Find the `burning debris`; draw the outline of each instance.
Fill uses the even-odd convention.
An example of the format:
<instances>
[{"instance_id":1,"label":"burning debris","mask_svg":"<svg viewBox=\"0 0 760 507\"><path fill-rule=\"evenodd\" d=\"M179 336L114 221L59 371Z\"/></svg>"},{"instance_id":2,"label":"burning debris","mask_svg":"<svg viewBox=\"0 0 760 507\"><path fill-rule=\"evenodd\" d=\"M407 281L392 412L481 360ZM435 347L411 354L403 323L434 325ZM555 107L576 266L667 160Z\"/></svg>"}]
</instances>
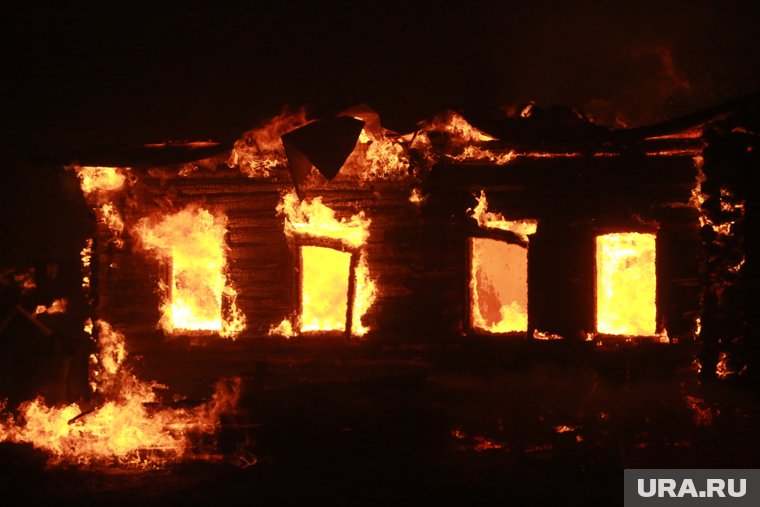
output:
<instances>
[{"instance_id":1,"label":"burning debris","mask_svg":"<svg viewBox=\"0 0 760 507\"><path fill-rule=\"evenodd\" d=\"M163 388L159 384L139 380L125 363L127 355L124 336L104 321L97 321L96 325L99 347L98 352L90 357L94 372L96 405L86 410L77 403L61 407L48 406L42 398L20 404L16 415L5 412L0 426L0 440L29 444L50 454L50 464L94 466L115 464L143 469L160 467L172 462L193 458L193 435L215 434L220 427L219 415L233 411L239 397L240 381L236 379L220 382L210 400L194 408L154 407L158 400L157 389Z\"/></svg>"}]
</instances>

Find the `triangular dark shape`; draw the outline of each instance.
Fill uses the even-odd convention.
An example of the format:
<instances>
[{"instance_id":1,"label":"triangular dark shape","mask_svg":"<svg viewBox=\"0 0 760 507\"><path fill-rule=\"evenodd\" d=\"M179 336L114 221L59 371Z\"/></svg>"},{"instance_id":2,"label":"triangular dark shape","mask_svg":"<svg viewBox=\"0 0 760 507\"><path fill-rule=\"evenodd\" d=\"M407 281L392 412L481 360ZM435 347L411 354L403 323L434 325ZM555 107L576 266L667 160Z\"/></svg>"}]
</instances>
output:
<instances>
[{"instance_id":1,"label":"triangular dark shape","mask_svg":"<svg viewBox=\"0 0 760 507\"><path fill-rule=\"evenodd\" d=\"M283 136L283 144L288 160L292 178L294 183L297 195L301 200L305 197L302 191L302 186L306 179L312 166L311 161L297 148Z\"/></svg>"},{"instance_id":2,"label":"triangular dark shape","mask_svg":"<svg viewBox=\"0 0 760 507\"><path fill-rule=\"evenodd\" d=\"M304 164L300 156L296 155L296 151L303 155L312 164L329 180L333 179L338 173L355 146L360 133L364 125L363 121L354 118L342 116L313 122L283 135L282 139L295 181L300 184L308 173L308 167L304 172Z\"/></svg>"}]
</instances>

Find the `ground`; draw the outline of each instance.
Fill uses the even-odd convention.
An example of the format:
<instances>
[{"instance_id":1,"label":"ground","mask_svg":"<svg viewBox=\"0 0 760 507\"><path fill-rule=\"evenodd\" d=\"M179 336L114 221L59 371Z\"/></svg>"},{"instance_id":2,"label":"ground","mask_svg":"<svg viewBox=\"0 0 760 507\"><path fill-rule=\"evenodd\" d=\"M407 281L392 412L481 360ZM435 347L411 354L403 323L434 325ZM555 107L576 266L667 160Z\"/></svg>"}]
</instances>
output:
<instances>
[{"instance_id":1,"label":"ground","mask_svg":"<svg viewBox=\"0 0 760 507\"><path fill-rule=\"evenodd\" d=\"M445 345L324 345L282 341L253 346L241 344L190 349L190 353L158 356L135 355L135 370L190 393L209 393L212 378L222 374L220 357L227 357L226 369L243 378L243 394L238 413L225 419L214 461L190 461L146 473L107 467L91 470L45 466L46 455L25 446L0 444L0 499L3 505L63 503L69 505L129 504L136 505L258 505L307 503L317 505L392 505L442 503L453 505L622 505L623 468L758 468L760 444L755 437L760 405L756 393L733 382L701 383L691 362L692 350L685 346L625 347L615 352L550 343L508 345L486 341L452 343ZM188 376L188 364L196 353L205 356L208 366Z\"/></svg>"}]
</instances>

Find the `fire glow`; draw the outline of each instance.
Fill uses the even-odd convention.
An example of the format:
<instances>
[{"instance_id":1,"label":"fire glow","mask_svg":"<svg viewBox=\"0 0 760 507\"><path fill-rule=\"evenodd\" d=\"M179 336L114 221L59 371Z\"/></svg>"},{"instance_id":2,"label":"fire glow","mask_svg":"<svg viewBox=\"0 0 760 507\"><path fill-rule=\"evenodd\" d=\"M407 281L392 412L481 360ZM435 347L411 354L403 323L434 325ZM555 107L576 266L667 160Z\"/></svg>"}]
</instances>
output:
<instances>
[{"instance_id":1,"label":"fire glow","mask_svg":"<svg viewBox=\"0 0 760 507\"><path fill-rule=\"evenodd\" d=\"M334 210L323 204L321 198L299 200L294 191L283 195L276 212L285 217L285 231L287 235L304 243L299 249L301 274L300 314L298 318L300 332L329 331L342 330L356 336L362 336L369 330L360 321L376 298L376 286L370 275L364 254L361 249L368 239L370 220L361 212L346 219L338 219ZM324 242L335 241L333 245L327 246ZM309 241L316 241L318 245L309 245ZM277 329L284 329L282 324Z\"/></svg>"},{"instance_id":2,"label":"fire glow","mask_svg":"<svg viewBox=\"0 0 760 507\"><path fill-rule=\"evenodd\" d=\"M489 212L486 195L482 190L477 198L478 204L475 209L468 210L481 228L509 231L517 236L524 244L515 244L488 238L471 238L470 243L471 271L470 276L470 316L471 326L475 329L492 333L521 332L528 331L528 288L527 279L528 267L527 244L529 235L535 234L537 227L536 220L506 220L502 214Z\"/></svg>"},{"instance_id":3,"label":"fire glow","mask_svg":"<svg viewBox=\"0 0 760 507\"><path fill-rule=\"evenodd\" d=\"M652 336L656 334L656 266L655 261L656 239L654 234L638 233L615 233L597 236L596 244L597 285L596 289L597 303L597 331L604 334L638 336Z\"/></svg>"},{"instance_id":4,"label":"fire glow","mask_svg":"<svg viewBox=\"0 0 760 507\"><path fill-rule=\"evenodd\" d=\"M529 236L536 233L537 229L537 221L532 219L526 220L508 220L500 213L488 212L488 202L484 191L481 190L480 195L476 197L477 205L474 209L468 210L471 214L472 218L476 220L479 226L483 228L504 230L516 234L522 241L527 242Z\"/></svg>"},{"instance_id":5,"label":"fire glow","mask_svg":"<svg viewBox=\"0 0 760 507\"><path fill-rule=\"evenodd\" d=\"M156 388L163 387L153 382L140 381L125 365L126 352L124 335L115 330L105 321L97 321L100 349L91 358L95 372L97 395L102 397L102 403L90 410L84 410L76 404L60 407L49 407L41 397L20 405L17 416L5 413L0 423L0 441L27 443L50 454L49 464L67 464L84 466L117 465L144 469L157 468L172 462L193 458L192 435L215 434L220 425L219 418L221 414L231 411L238 403L240 384L239 379L219 383L210 401L191 409L147 408L157 401ZM6 408L0 403L0 411Z\"/></svg>"},{"instance_id":6,"label":"fire glow","mask_svg":"<svg viewBox=\"0 0 760 507\"><path fill-rule=\"evenodd\" d=\"M226 219L201 208L189 206L175 214L157 218L143 219L138 222L136 229L145 250L154 252L161 258L170 263L170 272L168 284L162 284L164 299L160 309L162 314L160 325L167 333L200 331L215 332L224 337L235 338L245 329L245 315L237 308L235 300L237 293L230 283L226 274L226 248L224 240L226 232Z\"/></svg>"},{"instance_id":7,"label":"fire glow","mask_svg":"<svg viewBox=\"0 0 760 507\"><path fill-rule=\"evenodd\" d=\"M493 333L519 332L527 330L528 324L527 297L527 248L488 238L471 238L471 276L470 283L471 305L471 322L473 328Z\"/></svg>"},{"instance_id":8,"label":"fire glow","mask_svg":"<svg viewBox=\"0 0 760 507\"><path fill-rule=\"evenodd\" d=\"M74 168L80 181L80 185L85 196L95 192L112 192L120 190L124 185L126 180L126 176L120 168L108 167L79 166Z\"/></svg>"}]
</instances>

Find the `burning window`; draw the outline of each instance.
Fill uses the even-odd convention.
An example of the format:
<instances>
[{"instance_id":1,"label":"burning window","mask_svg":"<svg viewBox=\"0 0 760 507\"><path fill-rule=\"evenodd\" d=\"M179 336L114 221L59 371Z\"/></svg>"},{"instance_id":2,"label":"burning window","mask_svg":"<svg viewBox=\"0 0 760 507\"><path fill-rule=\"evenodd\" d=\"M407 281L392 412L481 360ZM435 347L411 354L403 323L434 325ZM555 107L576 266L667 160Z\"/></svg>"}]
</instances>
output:
<instances>
[{"instance_id":1,"label":"burning window","mask_svg":"<svg viewBox=\"0 0 760 507\"><path fill-rule=\"evenodd\" d=\"M469 243L470 265L469 299L470 303L470 325L472 329L493 333L524 332L528 330L528 244L530 235L535 234L537 227L537 220L508 220L500 213L489 212L485 192L481 190L480 195L476 197L478 204L474 209L468 210L472 218L477 221L479 228L492 231L493 238L479 237L471 238Z\"/></svg>"},{"instance_id":2,"label":"burning window","mask_svg":"<svg viewBox=\"0 0 760 507\"><path fill-rule=\"evenodd\" d=\"M226 249L224 238L226 231L226 219L222 216L216 216L204 209L190 206L175 214L164 216L158 221L143 218L136 227L145 250L154 252L169 265L167 280L160 286L165 297L160 309L162 314L160 325L168 333L198 331L214 332L226 337L235 337L245 328L245 317L237 308L235 302L236 292L229 283L226 273Z\"/></svg>"},{"instance_id":3,"label":"burning window","mask_svg":"<svg viewBox=\"0 0 760 507\"><path fill-rule=\"evenodd\" d=\"M368 330L360 321L375 299L376 289L374 281L370 277L363 249L368 238L370 221L361 213L354 215L349 219L337 219L334 210L323 204L320 198L300 201L295 193L284 194L277 211L285 217L285 233L296 242L300 268L299 293L299 312L289 325L287 319L271 332L277 334L291 335L293 327L301 332L341 331L358 336L364 335Z\"/></svg>"},{"instance_id":4,"label":"burning window","mask_svg":"<svg viewBox=\"0 0 760 507\"><path fill-rule=\"evenodd\" d=\"M487 238L471 238L470 243L471 269L470 278L470 321L473 329L494 333L517 332L527 331L528 323L527 301L528 297L527 272L528 266L527 247Z\"/></svg>"},{"instance_id":5,"label":"burning window","mask_svg":"<svg viewBox=\"0 0 760 507\"><path fill-rule=\"evenodd\" d=\"M597 331L604 334L642 336L656 335L656 270L655 263L656 241L655 234L641 233L615 233L597 236L596 241L596 267Z\"/></svg>"},{"instance_id":6,"label":"burning window","mask_svg":"<svg viewBox=\"0 0 760 507\"><path fill-rule=\"evenodd\" d=\"M302 269L300 302L301 304L300 332L319 331L342 331L346 329L349 296L349 281L353 275L351 271L351 254L336 249L316 246L300 246Z\"/></svg>"}]
</instances>

